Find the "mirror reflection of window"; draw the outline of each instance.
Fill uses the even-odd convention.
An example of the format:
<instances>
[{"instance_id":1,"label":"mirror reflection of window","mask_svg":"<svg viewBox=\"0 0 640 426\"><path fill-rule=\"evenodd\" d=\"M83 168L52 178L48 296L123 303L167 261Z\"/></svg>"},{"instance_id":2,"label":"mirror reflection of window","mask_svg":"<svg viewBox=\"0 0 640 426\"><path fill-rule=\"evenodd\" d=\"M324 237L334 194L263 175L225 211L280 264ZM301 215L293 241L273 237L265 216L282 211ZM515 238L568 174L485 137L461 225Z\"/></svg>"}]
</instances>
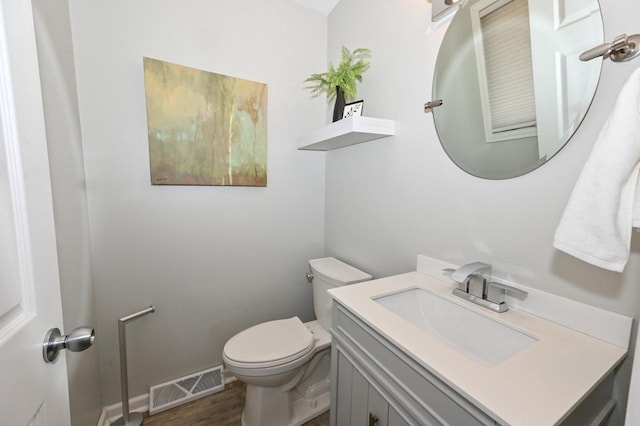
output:
<instances>
[{"instance_id":1,"label":"mirror reflection of window","mask_svg":"<svg viewBox=\"0 0 640 426\"><path fill-rule=\"evenodd\" d=\"M579 126L590 105L598 83L603 60L579 61L580 52L604 42L603 24L598 0L531 0L527 1L515 0L466 0L456 13L442 41L433 78L433 99L442 99L445 104L433 110L433 118L439 138L445 151L456 165L472 175L490 179L506 179L522 175L535 169L551 158L562 148ZM527 99L528 105L535 105L535 115L529 110L530 118L516 118L516 127L535 121L535 127L525 127L512 129L492 118L492 110L498 111L495 105L489 106L489 86L493 95L506 96L507 105ZM494 80L495 73L504 71L509 75L518 55L523 55L527 64L526 80L529 89L517 88L522 84L510 75L505 83L486 83L487 66L490 80ZM492 32L491 19L505 12L509 18L499 18L496 23L521 22L513 25L523 37L498 33L492 42L490 33L486 47L482 36ZM523 4L527 4L529 18L515 18L505 11L519 4L524 13ZM506 137L499 143L486 143L512 132L535 130L531 137ZM515 107L505 108L508 117L515 117ZM530 47L520 45L529 33ZM503 62L499 62L491 52L492 46ZM491 66L491 60L496 60L497 66ZM484 64L486 55L489 65Z\"/></svg>"},{"instance_id":2,"label":"mirror reflection of window","mask_svg":"<svg viewBox=\"0 0 640 426\"><path fill-rule=\"evenodd\" d=\"M528 0L486 0L477 2L471 9L471 16L473 28L484 121L486 142L496 142L537 136L536 115Z\"/></svg>"}]
</instances>

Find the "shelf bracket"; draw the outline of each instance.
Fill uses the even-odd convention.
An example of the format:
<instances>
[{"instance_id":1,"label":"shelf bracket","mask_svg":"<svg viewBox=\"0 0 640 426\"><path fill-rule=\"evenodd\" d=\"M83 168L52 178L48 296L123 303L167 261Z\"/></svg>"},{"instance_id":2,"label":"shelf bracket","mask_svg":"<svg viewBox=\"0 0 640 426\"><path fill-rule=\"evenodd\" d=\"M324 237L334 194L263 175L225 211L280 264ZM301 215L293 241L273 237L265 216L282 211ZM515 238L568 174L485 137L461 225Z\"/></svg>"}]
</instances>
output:
<instances>
[{"instance_id":1,"label":"shelf bracket","mask_svg":"<svg viewBox=\"0 0 640 426\"><path fill-rule=\"evenodd\" d=\"M444 102L440 99L436 99L438 100L433 100L425 103L424 106L424 112L427 113L431 113L433 109L442 105L443 103Z\"/></svg>"}]
</instances>

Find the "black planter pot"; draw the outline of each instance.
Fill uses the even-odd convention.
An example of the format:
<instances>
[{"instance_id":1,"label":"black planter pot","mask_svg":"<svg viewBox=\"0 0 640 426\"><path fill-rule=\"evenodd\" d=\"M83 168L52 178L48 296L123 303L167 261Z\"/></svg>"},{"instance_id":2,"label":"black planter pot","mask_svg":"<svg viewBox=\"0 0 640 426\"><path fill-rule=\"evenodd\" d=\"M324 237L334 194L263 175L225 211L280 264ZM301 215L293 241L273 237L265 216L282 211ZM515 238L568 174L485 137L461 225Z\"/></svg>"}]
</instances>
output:
<instances>
[{"instance_id":1,"label":"black planter pot","mask_svg":"<svg viewBox=\"0 0 640 426\"><path fill-rule=\"evenodd\" d=\"M342 119L345 103L345 98L343 90L338 86L336 86L336 96L333 114L333 122L335 122Z\"/></svg>"}]
</instances>

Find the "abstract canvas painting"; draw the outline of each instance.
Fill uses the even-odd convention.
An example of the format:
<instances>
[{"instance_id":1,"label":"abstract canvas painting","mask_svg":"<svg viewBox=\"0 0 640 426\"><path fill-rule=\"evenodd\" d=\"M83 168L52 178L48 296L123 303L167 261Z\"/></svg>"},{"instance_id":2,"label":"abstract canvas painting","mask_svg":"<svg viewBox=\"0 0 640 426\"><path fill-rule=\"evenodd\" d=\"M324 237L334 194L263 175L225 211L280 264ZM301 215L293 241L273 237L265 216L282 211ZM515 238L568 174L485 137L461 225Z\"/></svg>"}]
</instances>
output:
<instances>
[{"instance_id":1,"label":"abstract canvas painting","mask_svg":"<svg viewBox=\"0 0 640 426\"><path fill-rule=\"evenodd\" d=\"M267 186L267 86L263 84L144 57L144 63L151 183L157 185L211 185L234 186Z\"/></svg>"}]
</instances>

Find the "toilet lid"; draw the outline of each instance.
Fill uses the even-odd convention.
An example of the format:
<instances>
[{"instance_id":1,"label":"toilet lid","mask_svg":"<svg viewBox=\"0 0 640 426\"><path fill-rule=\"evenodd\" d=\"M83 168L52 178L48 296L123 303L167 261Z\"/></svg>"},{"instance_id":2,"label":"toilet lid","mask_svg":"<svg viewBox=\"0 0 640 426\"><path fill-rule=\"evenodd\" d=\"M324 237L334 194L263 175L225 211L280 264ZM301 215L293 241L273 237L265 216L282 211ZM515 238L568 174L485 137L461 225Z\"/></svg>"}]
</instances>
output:
<instances>
[{"instance_id":1,"label":"toilet lid","mask_svg":"<svg viewBox=\"0 0 640 426\"><path fill-rule=\"evenodd\" d=\"M273 366L283 364L299 358L312 350L314 341L312 334L297 316L289 319L266 322L249 328L237 334L228 341L224 348L224 354L227 359L236 363L250 364L246 367L252 367L256 368Z\"/></svg>"}]
</instances>

